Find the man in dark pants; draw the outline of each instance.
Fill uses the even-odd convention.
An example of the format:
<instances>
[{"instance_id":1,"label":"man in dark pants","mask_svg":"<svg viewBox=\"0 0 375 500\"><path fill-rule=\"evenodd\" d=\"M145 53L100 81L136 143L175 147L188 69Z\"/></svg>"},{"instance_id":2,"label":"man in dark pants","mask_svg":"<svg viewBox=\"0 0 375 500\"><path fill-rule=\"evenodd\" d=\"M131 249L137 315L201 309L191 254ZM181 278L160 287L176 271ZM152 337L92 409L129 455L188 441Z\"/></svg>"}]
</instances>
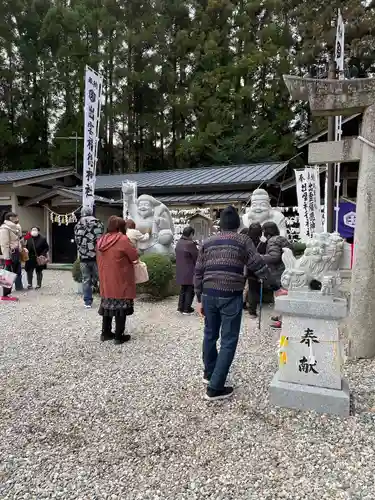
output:
<instances>
[{"instance_id":1,"label":"man in dark pants","mask_svg":"<svg viewBox=\"0 0 375 500\"><path fill-rule=\"evenodd\" d=\"M84 306L88 309L92 307L93 297L93 287L97 285L98 277L98 272L96 260L96 248L97 242L104 232L104 228L103 223L94 217L92 209L84 206L81 211L81 217L74 229L75 239L80 260L80 266L82 277Z\"/></svg>"},{"instance_id":2,"label":"man in dark pants","mask_svg":"<svg viewBox=\"0 0 375 500\"><path fill-rule=\"evenodd\" d=\"M213 236L204 242L199 253L195 271L195 291L198 303L197 310L205 319L203 347L204 375L204 381L207 385L206 399L213 401L228 398L233 394L233 387L225 387L226 379L235 354L239 337L243 307L244 267L247 267L248 275L255 275L259 279L270 279L270 272L261 257L257 252L251 239L246 235L237 233L240 226L240 218L235 208L230 206L222 211L220 219L220 233ZM217 343L220 337L221 343L220 352L217 351ZM274 291L279 287L273 286Z\"/></svg>"},{"instance_id":3,"label":"man in dark pants","mask_svg":"<svg viewBox=\"0 0 375 500\"><path fill-rule=\"evenodd\" d=\"M195 266L198 255L198 251L196 243L193 241L194 231L192 227L188 226L183 231L182 237L180 239L177 243L175 251L176 253L176 283L181 286L178 305L178 311L184 314L190 314L195 311L192 307L192 303L194 298L194 274Z\"/></svg>"}]
</instances>

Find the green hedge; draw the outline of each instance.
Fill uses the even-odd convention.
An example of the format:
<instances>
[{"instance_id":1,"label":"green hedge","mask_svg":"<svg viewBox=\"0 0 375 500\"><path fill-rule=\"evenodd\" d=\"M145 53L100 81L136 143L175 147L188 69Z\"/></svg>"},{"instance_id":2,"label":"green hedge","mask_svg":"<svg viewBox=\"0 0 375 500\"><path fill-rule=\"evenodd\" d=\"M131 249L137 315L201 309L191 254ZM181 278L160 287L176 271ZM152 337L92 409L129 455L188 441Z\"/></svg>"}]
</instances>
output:
<instances>
[{"instance_id":1,"label":"green hedge","mask_svg":"<svg viewBox=\"0 0 375 500\"><path fill-rule=\"evenodd\" d=\"M296 241L298 242L294 242L292 245L293 254L297 257L298 257L302 256L306 248L306 244L300 241Z\"/></svg>"},{"instance_id":2,"label":"green hedge","mask_svg":"<svg viewBox=\"0 0 375 500\"><path fill-rule=\"evenodd\" d=\"M173 286L173 282L175 278L175 267L172 263L169 256L157 254L146 254L141 257L141 261L145 263L147 266L149 277L149 282L137 286L138 293L143 293L148 294L154 298L161 299L174 294Z\"/></svg>"}]
</instances>

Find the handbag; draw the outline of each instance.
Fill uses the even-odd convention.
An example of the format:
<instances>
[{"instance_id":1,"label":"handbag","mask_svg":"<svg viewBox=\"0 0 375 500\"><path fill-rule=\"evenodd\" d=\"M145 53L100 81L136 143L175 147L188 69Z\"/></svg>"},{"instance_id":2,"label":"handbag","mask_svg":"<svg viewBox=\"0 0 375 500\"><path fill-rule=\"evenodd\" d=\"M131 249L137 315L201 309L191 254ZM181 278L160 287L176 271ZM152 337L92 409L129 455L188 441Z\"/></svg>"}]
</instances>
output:
<instances>
[{"instance_id":1,"label":"handbag","mask_svg":"<svg viewBox=\"0 0 375 500\"><path fill-rule=\"evenodd\" d=\"M19 253L20 257L20 261L24 263L28 261L29 259L29 253L27 249L26 248L22 248Z\"/></svg>"},{"instance_id":2,"label":"handbag","mask_svg":"<svg viewBox=\"0 0 375 500\"><path fill-rule=\"evenodd\" d=\"M38 266L46 266L49 261L48 257L44 255L37 256L37 254L34 239L32 238L31 237L34 250L36 257L36 261Z\"/></svg>"},{"instance_id":3,"label":"handbag","mask_svg":"<svg viewBox=\"0 0 375 500\"><path fill-rule=\"evenodd\" d=\"M136 284L146 283L149 279L148 270L147 271L147 266L144 262L138 260L138 261L134 262L134 266L135 280Z\"/></svg>"},{"instance_id":4,"label":"handbag","mask_svg":"<svg viewBox=\"0 0 375 500\"><path fill-rule=\"evenodd\" d=\"M12 288L13 285L15 280L16 280L17 274L14 273L5 269L0 269L0 286L4 287L5 288Z\"/></svg>"}]
</instances>

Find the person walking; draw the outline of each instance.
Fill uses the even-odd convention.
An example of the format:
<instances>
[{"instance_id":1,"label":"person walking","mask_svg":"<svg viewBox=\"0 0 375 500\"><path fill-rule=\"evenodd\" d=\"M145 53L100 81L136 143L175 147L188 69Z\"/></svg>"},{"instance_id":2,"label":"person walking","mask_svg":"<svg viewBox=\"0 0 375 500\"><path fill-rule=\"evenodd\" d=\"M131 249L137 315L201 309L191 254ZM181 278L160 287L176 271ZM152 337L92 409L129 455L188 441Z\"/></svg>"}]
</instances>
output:
<instances>
[{"instance_id":1,"label":"person walking","mask_svg":"<svg viewBox=\"0 0 375 500\"><path fill-rule=\"evenodd\" d=\"M96 248L98 239L104 234L104 227L102 222L93 216L93 211L87 207L83 207L81 211L81 217L74 229L75 240L80 261L80 267L82 276L83 296L84 304L85 308L91 308L93 300L93 287L97 284L98 272L96 258Z\"/></svg>"},{"instance_id":2,"label":"person walking","mask_svg":"<svg viewBox=\"0 0 375 500\"><path fill-rule=\"evenodd\" d=\"M22 281L22 277L21 254L23 249L21 241L22 235L22 230L19 224L19 219L18 215L12 212L9 212L4 215L4 220L0 227L0 242L1 256L5 269L16 274L15 287L17 291L23 290ZM0 300L16 301L19 299L11 296L12 288L3 288L3 294Z\"/></svg>"},{"instance_id":3,"label":"person walking","mask_svg":"<svg viewBox=\"0 0 375 500\"><path fill-rule=\"evenodd\" d=\"M99 309L99 313L102 317L102 326L101 341L105 341L114 339L114 344L121 344L130 340L130 335L125 335L126 317L134 313L134 300L136 296L136 288L134 268L134 264L138 259L138 254L137 250L126 236L126 223L124 219L116 216L111 216L108 221L107 233L99 239L97 246L97 256L101 301ZM115 320L115 334L112 333L112 325L113 317Z\"/></svg>"},{"instance_id":4,"label":"person walking","mask_svg":"<svg viewBox=\"0 0 375 500\"><path fill-rule=\"evenodd\" d=\"M243 306L243 292L245 280L244 267L246 266L249 275L253 273L260 279L270 279L269 270L261 257L257 252L251 239L245 234L239 234L240 218L235 208L230 206L222 211L220 218L220 233L211 237L202 244L196 264L194 284L198 302L197 307L198 313L203 316L205 321L203 347L204 381L208 386L205 398L212 401L228 398L233 395L233 388L225 386L226 379L236 351L239 336ZM216 350L219 337L221 342L220 351Z\"/></svg>"},{"instance_id":5,"label":"person walking","mask_svg":"<svg viewBox=\"0 0 375 500\"><path fill-rule=\"evenodd\" d=\"M42 285L43 275L43 270L45 270L47 266L47 255L49 250L49 246L45 237L40 234L40 228L34 225L31 230L24 238L29 255L29 260L25 264L25 270L27 275L28 285L28 289L33 289L33 275L35 270L37 282L36 289L40 289Z\"/></svg>"},{"instance_id":6,"label":"person walking","mask_svg":"<svg viewBox=\"0 0 375 500\"><path fill-rule=\"evenodd\" d=\"M283 250L285 248L292 248L290 243L285 237L281 236L277 224L273 222L267 222L262 226L263 234L267 240L265 253L262 257L269 268L272 277L272 281L281 286L281 277L285 269L285 266L282 260ZM277 329L281 329L281 317L273 315L271 327Z\"/></svg>"},{"instance_id":7,"label":"person walking","mask_svg":"<svg viewBox=\"0 0 375 500\"><path fill-rule=\"evenodd\" d=\"M195 232L192 227L189 226L184 228L182 235L176 245L175 251L176 255L176 282L180 287L180 291L178 305L178 311L185 315L193 313L192 303L194 298L194 272L198 254L198 249L196 244L193 239Z\"/></svg>"}]
</instances>

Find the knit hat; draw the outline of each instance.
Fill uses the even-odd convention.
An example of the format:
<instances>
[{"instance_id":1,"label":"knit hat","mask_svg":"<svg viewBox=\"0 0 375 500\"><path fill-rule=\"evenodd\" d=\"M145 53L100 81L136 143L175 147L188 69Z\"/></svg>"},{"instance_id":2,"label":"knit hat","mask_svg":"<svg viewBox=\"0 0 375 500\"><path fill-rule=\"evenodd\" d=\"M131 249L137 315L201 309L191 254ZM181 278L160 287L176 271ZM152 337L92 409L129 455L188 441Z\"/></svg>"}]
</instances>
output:
<instances>
[{"instance_id":1,"label":"knit hat","mask_svg":"<svg viewBox=\"0 0 375 500\"><path fill-rule=\"evenodd\" d=\"M224 209L221 213L220 218L220 229L223 231L237 231L240 226L240 218L236 209L232 206L228 206L228 207Z\"/></svg>"}]
</instances>

